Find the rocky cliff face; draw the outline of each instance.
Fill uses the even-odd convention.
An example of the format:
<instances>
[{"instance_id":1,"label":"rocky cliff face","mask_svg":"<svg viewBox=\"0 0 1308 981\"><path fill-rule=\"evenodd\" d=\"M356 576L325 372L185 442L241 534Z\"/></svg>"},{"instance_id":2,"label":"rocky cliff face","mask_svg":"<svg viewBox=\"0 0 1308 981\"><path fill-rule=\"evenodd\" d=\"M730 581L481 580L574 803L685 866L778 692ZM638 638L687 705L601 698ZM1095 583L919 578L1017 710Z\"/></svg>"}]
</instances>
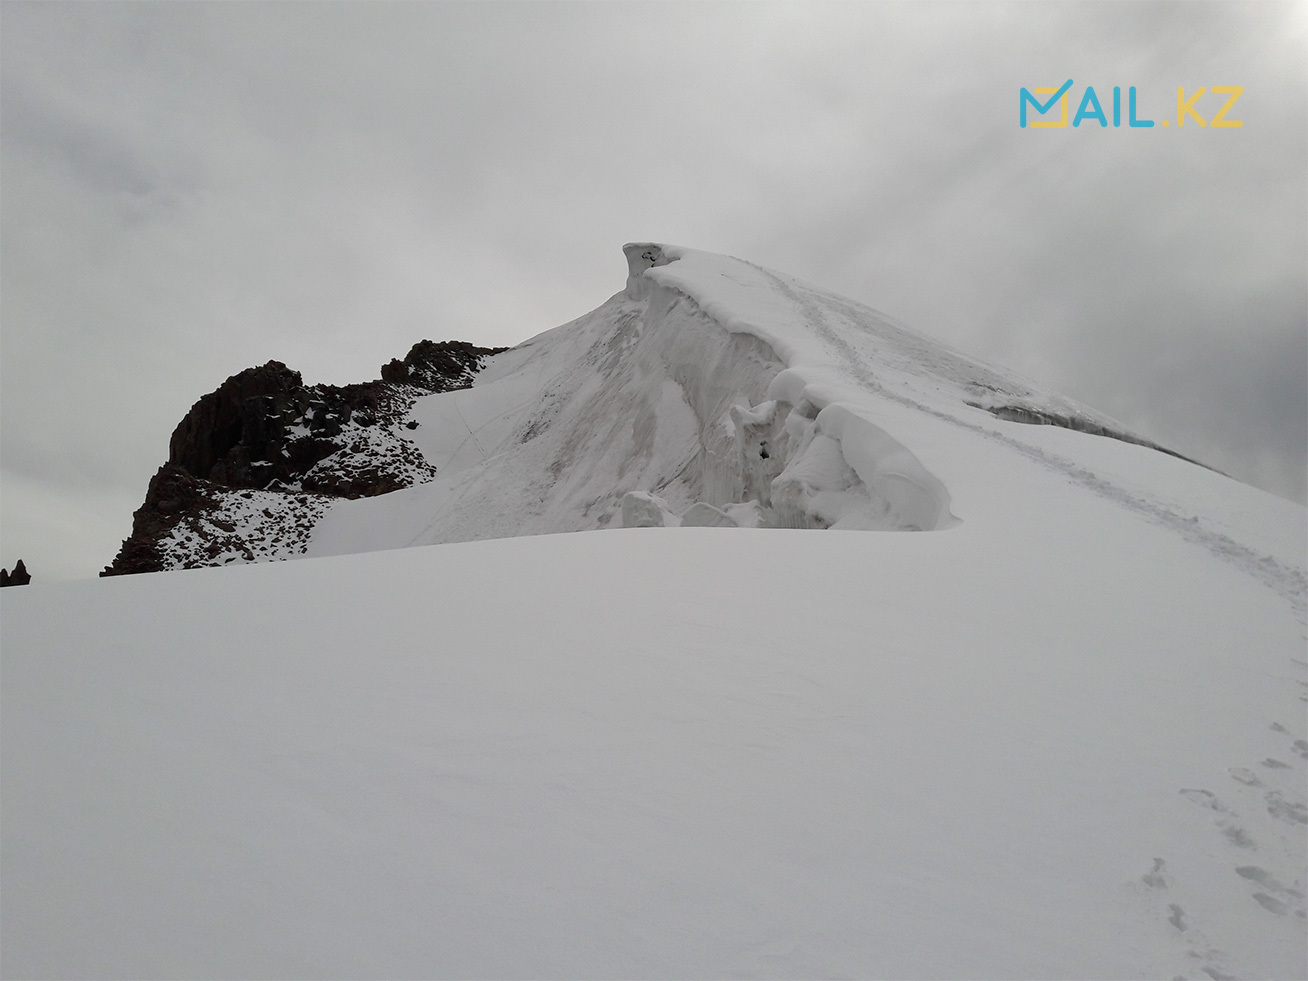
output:
<instances>
[{"instance_id":1,"label":"rocky cliff face","mask_svg":"<svg viewBox=\"0 0 1308 981\"><path fill-rule=\"evenodd\" d=\"M168 460L151 479L143 506L135 512L132 533L102 576L218 565L301 554L315 520L337 499L375 496L432 479L436 473L406 434L418 425L407 417L417 397L469 387L487 358L504 349L481 348L464 342L422 340L404 357L382 366L381 380L346 386L305 385L300 374L276 360L238 373L195 403L171 436Z\"/></svg>"},{"instance_id":2,"label":"rocky cliff face","mask_svg":"<svg viewBox=\"0 0 1308 981\"><path fill-rule=\"evenodd\" d=\"M0 568L0 587L28 585L31 581L31 577L26 568L23 560L19 558L12 572Z\"/></svg>"}]
</instances>

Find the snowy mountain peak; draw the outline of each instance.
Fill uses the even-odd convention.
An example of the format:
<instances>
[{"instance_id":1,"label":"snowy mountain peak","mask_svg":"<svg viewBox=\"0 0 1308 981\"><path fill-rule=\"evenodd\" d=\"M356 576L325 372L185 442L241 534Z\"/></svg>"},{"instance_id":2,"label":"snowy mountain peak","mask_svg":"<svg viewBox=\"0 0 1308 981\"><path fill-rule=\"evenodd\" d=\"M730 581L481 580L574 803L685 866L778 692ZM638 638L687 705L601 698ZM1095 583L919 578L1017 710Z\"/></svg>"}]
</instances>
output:
<instances>
[{"instance_id":1,"label":"snowy mountain peak","mask_svg":"<svg viewBox=\"0 0 1308 981\"><path fill-rule=\"evenodd\" d=\"M472 539L629 526L692 524L881 530L941 530L963 519L941 467L959 459L955 437L1013 439L1019 429L996 420L1048 423L1149 446L1115 422L1069 400L1047 394L903 327L871 308L742 260L660 243L638 242L624 246L629 271L625 288L592 313L493 358L470 389L425 397L414 404L415 438L436 478L385 500L340 503L318 523L307 553L320 555Z\"/></svg>"},{"instance_id":2,"label":"snowy mountain peak","mask_svg":"<svg viewBox=\"0 0 1308 981\"><path fill-rule=\"evenodd\" d=\"M383 368L383 380L341 389L303 385L297 374L275 362L234 377L195 406L174 435L172 459L154 478L135 530L109 572L126 572L370 551L449 542L611 528L679 525L936 532L1011 513L995 496L1030 478L1032 466L1097 499L1144 514L1273 584L1299 606L1303 574L1265 539L1198 522L1191 483L1230 482L1142 439L1107 417L958 353L860 303L746 261L666 244L642 242L626 245L626 287L590 313L505 351L425 342Z\"/></svg>"}]
</instances>

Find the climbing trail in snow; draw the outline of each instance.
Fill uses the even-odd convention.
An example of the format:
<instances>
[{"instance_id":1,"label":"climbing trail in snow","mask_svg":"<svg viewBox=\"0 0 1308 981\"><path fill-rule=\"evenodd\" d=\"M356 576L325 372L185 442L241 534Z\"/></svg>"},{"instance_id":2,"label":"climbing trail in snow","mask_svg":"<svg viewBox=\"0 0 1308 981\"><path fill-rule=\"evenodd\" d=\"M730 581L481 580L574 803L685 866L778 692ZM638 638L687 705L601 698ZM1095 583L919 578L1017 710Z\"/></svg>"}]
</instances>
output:
<instances>
[{"instance_id":1,"label":"climbing trail in snow","mask_svg":"<svg viewBox=\"0 0 1308 981\"><path fill-rule=\"evenodd\" d=\"M997 442L1048 469L1062 473L1073 482L1172 531L1256 579L1289 602L1299 623L1308 625L1308 579L1302 570L1288 567L1271 556L1261 554L1219 532L1204 527L1197 517L1184 517L1157 502L1140 497L1064 457L1011 436L961 418L880 385L866 361L840 332L832 327L822 306L833 306L832 298L786 282L784 278L761 266L740 260L754 269L794 305L807 325L826 343L841 368L868 392L914 409ZM865 321L871 310L842 303L840 312L854 326L875 332Z\"/></svg>"}]
</instances>

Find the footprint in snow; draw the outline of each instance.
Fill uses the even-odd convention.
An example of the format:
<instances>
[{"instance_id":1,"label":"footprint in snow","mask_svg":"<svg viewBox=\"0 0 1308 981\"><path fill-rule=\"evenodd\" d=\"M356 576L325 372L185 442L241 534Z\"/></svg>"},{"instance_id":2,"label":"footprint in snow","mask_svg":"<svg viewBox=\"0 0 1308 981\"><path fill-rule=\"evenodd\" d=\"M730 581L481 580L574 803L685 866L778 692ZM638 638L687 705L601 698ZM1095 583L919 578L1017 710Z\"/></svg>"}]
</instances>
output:
<instances>
[{"instance_id":1,"label":"footprint in snow","mask_svg":"<svg viewBox=\"0 0 1308 981\"><path fill-rule=\"evenodd\" d=\"M1270 791L1265 797L1268 813L1275 818L1293 824L1308 824L1308 808L1303 804L1287 800L1283 795L1276 791Z\"/></svg>"},{"instance_id":2,"label":"footprint in snow","mask_svg":"<svg viewBox=\"0 0 1308 981\"><path fill-rule=\"evenodd\" d=\"M1264 893L1259 892L1253 894L1252 898L1258 902L1263 908L1277 915L1285 915L1288 911L1286 904L1275 898Z\"/></svg>"},{"instance_id":3,"label":"footprint in snow","mask_svg":"<svg viewBox=\"0 0 1308 981\"><path fill-rule=\"evenodd\" d=\"M1256 866L1241 866L1233 870L1241 877L1254 882L1272 892L1289 896L1300 899L1304 899L1304 893L1300 890L1285 886L1266 871Z\"/></svg>"},{"instance_id":4,"label":"footprint in snow","mask_svg":"<svg viewBox=\"0 0 1308 981\"><path fill-rule=\"evenodd\" d=\"M1212 792L1202 789L1195 789L1183 788L1178 793L1195 803L1219 813L1229 813L1228 809Z\"/></svg>"},{"instance_id":5,"label":"footprint in snow","mask_svg":"<svg viewBox=\"0 0 1308 981\"><path fill-rule=\"evenodd\" d=\"M1251 837L1241 827L1223 822L1218 823L1225 838L1232 844L1238 847L1248 849L1256 849L1257 845Z\"/></svg>"},{"instance_id":6,"label":"footprint in snow","mask_svg":"<svg viewBox=\"0 0 1308 981\"><path fill-rule=\"evenodd\" d=\"M1291 769L1290 765L1276 759L1268 757L1262 762L1262 766L1272 769Z\"/></svg>"},{"instance_id":7,"label":"footprint in snow","mask_svg":"<svg viewBox=\"0 0 1308 981\"><path fill-rule=\"evenodd\" d=\"M1153 869L1141 876L1143 883L1152 888L1167 888L1167 881L1164 874L1165 864L1163 859L1155 857L1153 860L1154 864Z\"/></svg>"},{"instance_id":8,"label":"footprint in snow","mask_svg":"<svg viewBox=\"0 0 1308 981\"><path fill-rule=\"evenodd\" d=\"M1204 974L1215 981L1237 981L1233 976L1222 972L1218 966L1226 955L1220 950L1209 947L1205 949L1187 949L1187 956L1203 962L1200 968Z\"/></svg>"},{"instance_id":9,"label":"footprint in snow","mask_svg":"<svg viewBox=\"0 0 1308 981\"><path fill-rule=\"evenodd\" d=\"M1233 767L1228 770L1231 777L1237 781L1248 786L1255 787L1262 786L1261 782L1255 773L1250 769L1243 767Z\"/></svg>"}]
</instances>

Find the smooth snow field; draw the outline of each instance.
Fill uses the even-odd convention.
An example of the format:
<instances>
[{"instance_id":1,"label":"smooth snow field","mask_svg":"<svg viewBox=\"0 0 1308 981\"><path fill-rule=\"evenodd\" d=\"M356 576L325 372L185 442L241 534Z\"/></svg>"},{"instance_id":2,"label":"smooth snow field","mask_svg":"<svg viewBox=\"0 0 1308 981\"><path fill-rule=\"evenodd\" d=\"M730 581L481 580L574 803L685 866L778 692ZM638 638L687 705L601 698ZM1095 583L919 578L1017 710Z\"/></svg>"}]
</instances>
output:
<instances>
[{"instance_id":1,"label":"smooth snow field","mask_svg":"<svg viewBox=\"0 0 1308 981\"><path fill-rule=\"evenodd\" d=\"M694 528L635 529L454 544L321 559L11 589L3 598L2 970L7 977L323 977L392 978L687 977L1105 978L1305 976L1305 626L1277 587L1166 524L1079 488L1052 494L1057 476L1035 470L1010 528L976 519L936 534ZM1271 499L1231 481L1234 505Z\"/></svg>"}]
</instances>

